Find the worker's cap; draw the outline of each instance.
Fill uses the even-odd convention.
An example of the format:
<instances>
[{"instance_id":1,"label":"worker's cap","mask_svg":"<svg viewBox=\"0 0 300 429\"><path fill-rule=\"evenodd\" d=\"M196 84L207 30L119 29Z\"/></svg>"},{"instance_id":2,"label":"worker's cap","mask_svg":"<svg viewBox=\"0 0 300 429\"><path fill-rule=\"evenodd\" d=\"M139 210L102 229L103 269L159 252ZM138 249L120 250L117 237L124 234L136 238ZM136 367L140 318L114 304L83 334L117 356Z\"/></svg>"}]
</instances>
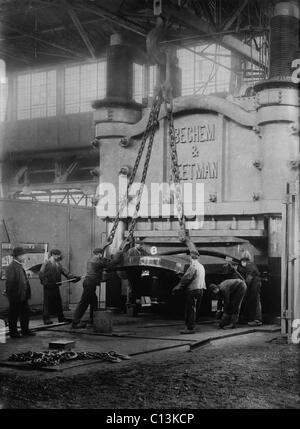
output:
<instances>
[{"instance_id":1,"label":"worker's cap","mask_svg":"<svg viewBox=\"0 0 300 429\"><path fill-rule=\"evenodd\" d=\"M17 257L25 254L25 252L23 248L21 247L15 247L12 252L13 257Z\"/></svg>"},{"instance_id":2,"label":"worker's cap","mask_svg":"<svg viewBox=\"0 0 300 429\"><path fill-rule=\"evenodd\" d=\"M62 256L62 252L58 249L51 249L49 253L51 257L53 255L58 256Z\"/></svg>"},{"instance_id":3,"label":"worker's cap","mask_svg":"<svg viewBox=\"0 0 300 429\"><path fill-rule=\"evenodd\" d=\"M93 250L93 254L96 255L103 253L103 248L96 248Z\"/></svg>"},{"instance_id":4,"label":"worker's cap","mask_svg":"<svg viewBox=\"0 0 300 429\"><path fill-rule=\"evenodd\" d=\"M241 260L248 261L252 260L251 259L251 256L249 250L248 252L247 250L243 252L241 258Z\"/></svg>"}]
</instances>

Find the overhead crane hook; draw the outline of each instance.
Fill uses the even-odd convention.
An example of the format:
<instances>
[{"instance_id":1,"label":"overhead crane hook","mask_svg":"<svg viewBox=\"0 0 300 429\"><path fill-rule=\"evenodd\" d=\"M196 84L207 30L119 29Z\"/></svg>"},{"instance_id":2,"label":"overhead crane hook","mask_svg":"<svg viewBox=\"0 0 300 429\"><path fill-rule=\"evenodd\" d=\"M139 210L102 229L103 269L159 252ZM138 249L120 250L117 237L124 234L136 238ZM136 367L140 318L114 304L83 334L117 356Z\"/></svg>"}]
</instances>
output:
<instances>
[{"instance_id":1,"label":"overhead crane hook","mask_svg":"<svg viewBox=\"0 0 300 429\"><path fill-rule=\"evenodd\" d=\"M166 65L166 54L159 49L159 43L161 39L165 32L165 20L160 16L158 16L155 27L148 33L146 40L146 45L148 54L151 62L156 63L160 65Z\"/></svg>"}]
</instances>

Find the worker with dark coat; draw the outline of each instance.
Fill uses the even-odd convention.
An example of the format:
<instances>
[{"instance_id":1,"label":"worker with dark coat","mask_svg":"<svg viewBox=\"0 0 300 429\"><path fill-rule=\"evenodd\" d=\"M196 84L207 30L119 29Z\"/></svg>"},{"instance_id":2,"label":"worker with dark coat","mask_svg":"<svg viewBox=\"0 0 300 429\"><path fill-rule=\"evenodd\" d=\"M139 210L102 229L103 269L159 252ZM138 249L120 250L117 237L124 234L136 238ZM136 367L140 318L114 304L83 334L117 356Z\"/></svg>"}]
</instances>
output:
<instances>
[{"instance_id":1,"label":"worker with dark coat","mask_svg":"<svg viewBox=\"0 0 300 429\"><path fill-rule=\"evenodd\" d=\"M247 286L247 290L245 298L242 305L241 312L241 316L247 321L249 326L258 326L262 325L262 315L260 294L261 290L261 282L260 273L255 263L251 262L251 257L249 251L244 251L242 255L240 263L238 267L238 272L241 274L245 281Z\"/></svg>"},{"instance_id":2,"label":"worker with dark coat","mask_svg":"<svg viewBox=\"0 0 300 429\"><path fill-rule=\"evenodd\" d=\"M30 309L29 311L28 301L31 297L31 291L29 282L25 271L23 267L25 250L21 247L15 247L12 254L13 260L8 266L6 270L6 295L9 301L9 313L8 317L9 323L9 334L11 338L20 338L21 336L17 329L17 322L20 318L21 332L24 337L25 336L36 335L29 330L29 317Z\"/></svg>"},{"instance_id":3,"label":"worker with dark coat","mask_svg":"<svg viewBox=\"0 0 300 429\"><path fill-rule=\"evenodd\" d=\"M119 264L121 261L122 252L118 252L112 260L103 257L103 248L96 248L93 252L94 256L89 259L87 263L87 272L83 284L83 290L81 298L78 304L73 317L72 327L76 329L77 328L83 328L87 325L81 320L89 305L90 307L90 322L93 323L93 313L97 308L97 304L96 287L100 284L102 276L103 270L110 268Z\"/></svg>"},{"instance_id":4,"label":"worker with dark coat","mask_svg":"<svg viewBox=\"0 0 300 429\"><path fill-rule=\"evenodd\" d=\"M57 316L59 322L64 322L69 321L64 317L61 297L59 286L62 280L62 275L68 279L73 279L72 283L80 280L80 277L72 275L68 270L61 265L62 255L61 251L57 249L50 250L49 258L42 266L39 273L39 277L44 289L44 310L43 314L44 324L50 324L54 323L50 319L51 314Z\"/></svg>"},{"instance_id":5,"label":"worker with dark coat","mask_svg":"<svg viewBox=\"0 0 300 429\"><path fill-rule=\"evenodd\" d=\"M218 285L214 284L209 285L208 291L211 297L218 300L218 309L220 309L222 303L223 305L223 314L220 322L218 327L226 329L235 328L238 321L241 304L243 300L246 293L247 287L246 283L240 279L229 279L222 282Z\"/></svg>"}]
</instances>

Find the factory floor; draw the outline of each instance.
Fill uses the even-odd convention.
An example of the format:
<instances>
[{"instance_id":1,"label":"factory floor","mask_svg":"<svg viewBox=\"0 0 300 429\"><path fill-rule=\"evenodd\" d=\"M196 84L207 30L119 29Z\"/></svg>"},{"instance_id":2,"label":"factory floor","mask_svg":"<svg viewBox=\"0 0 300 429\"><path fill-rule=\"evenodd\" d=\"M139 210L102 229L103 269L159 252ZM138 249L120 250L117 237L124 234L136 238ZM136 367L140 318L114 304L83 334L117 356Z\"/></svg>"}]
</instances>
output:
<instances>
[{"instance_id":1,"label":"factory floor","mask_svg":"<svg viewBox=\"0 0 300 429\"><path fill-rule=\"evenodd\" d=\"M212 319L202 320L197 326L197 332L192 335L183 335L179 333L184 327L182 321L169 319L149 314L143 314L136 318L120 315L113 315L113 330L111 334L99 334L91 328L74 331L69 323L44 329L40 319L32 320L31 327L36 330L36 336L15 340L7 338L5 343L0 343L0 408L7 408L152 408L156 409L169 408L300 408L300 346L288 344L281 336L277 325L265 325L254 329L244 325L233 331L219 330ZM63 364L54 371L37 370L3 366L12 353L47 350L49 342L60 339L75 341L74 351L107 352L113 350L130 356L131 360L123 360L119 363L78 361Z\"/></svg>"}]
</instances>

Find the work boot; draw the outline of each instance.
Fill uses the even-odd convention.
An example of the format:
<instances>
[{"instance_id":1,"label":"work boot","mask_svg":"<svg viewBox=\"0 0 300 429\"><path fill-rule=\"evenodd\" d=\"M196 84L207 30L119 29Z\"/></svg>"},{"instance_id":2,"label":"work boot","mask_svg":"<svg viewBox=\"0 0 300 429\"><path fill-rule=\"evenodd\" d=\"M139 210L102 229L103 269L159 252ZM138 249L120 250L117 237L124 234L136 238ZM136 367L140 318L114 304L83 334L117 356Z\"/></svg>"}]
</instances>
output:
<instances>
[{"instance_id":1,"label":"work boot","mask_svg":"<svg viewBox=\"0 0 300 429\"><path fill-rule=\"evenodd\" d=\"M23 336L19 333L17 332L15 333L11 333L9 334L10 338L15 339L23 338L21 337Z\"/></svg>"},{"instance_id":2,"label":"work boot","mask_svg":"<svg viewBox=\"0 0 300 429\"><path fill-rule=\"evenodd\" d=\"M254 327L257 326L261 326L262 324L263 323L259 320L256 320L248 322L248 326Z\"/></svg>"},{"instance_id":3,"label":"work boot","mask_svg":"<svg viewBox=\"0 0 300 429\"><path fill-rule=\"evenodd\" d=\"M224 313L223 314L220 321L219 325L219 329L220 327L221 329L230 324L230 316L228 314Z\"/></svg>"},{"instance_id":4,"label":"work boot","mask_svg":"<svg viewBox=\"0 0 300 429\"><path fill-rule=\"evenodd\" d=\"M236 328L236 324L238 319L237 315L232 315L231 318L230 324L224 326L223 329L234 329Z\"/></svg>"},{"instance_id":5,"label":"work boot","mask_svg":"<svg viewBox=\"0 0 300 429\"><path fill-rule=\"evenodd\" d=\"M58 321L60 323L64 323L69 322L69 320L63 317L64 318L59 318Z\"/></svg>"},{"instance_id":6,"label":"work boot","mask_svg":"<svg viewBox=\"0 0 300 429\"><path fill-rule=\"evenodd\" d=\"M72 326L72 328L77 329L82 329L86 327L86 323L81 321L82 322L74 323L73 321Z\"/></svg>"},{"instance_id":7,"label":"work boot","mask_svg":"<svg viewBox=\"0 0 300 429\"><path fill-rule=\"evenodd\" d=\"M180 332L182 334L194 334L196 331L193 329L186 329Z\"/></svg>"},{"instance_id":8,"label":"work boot","mask_svg":"<svg viewBox=\"0 0 300 429\"><path fill-rule=\"evenodd\" d=\"M33 331L29 330L28 331L22 332L22 336L28 337L31 336L36 336L36 335Z\"/></svg>"}]
</instances>

